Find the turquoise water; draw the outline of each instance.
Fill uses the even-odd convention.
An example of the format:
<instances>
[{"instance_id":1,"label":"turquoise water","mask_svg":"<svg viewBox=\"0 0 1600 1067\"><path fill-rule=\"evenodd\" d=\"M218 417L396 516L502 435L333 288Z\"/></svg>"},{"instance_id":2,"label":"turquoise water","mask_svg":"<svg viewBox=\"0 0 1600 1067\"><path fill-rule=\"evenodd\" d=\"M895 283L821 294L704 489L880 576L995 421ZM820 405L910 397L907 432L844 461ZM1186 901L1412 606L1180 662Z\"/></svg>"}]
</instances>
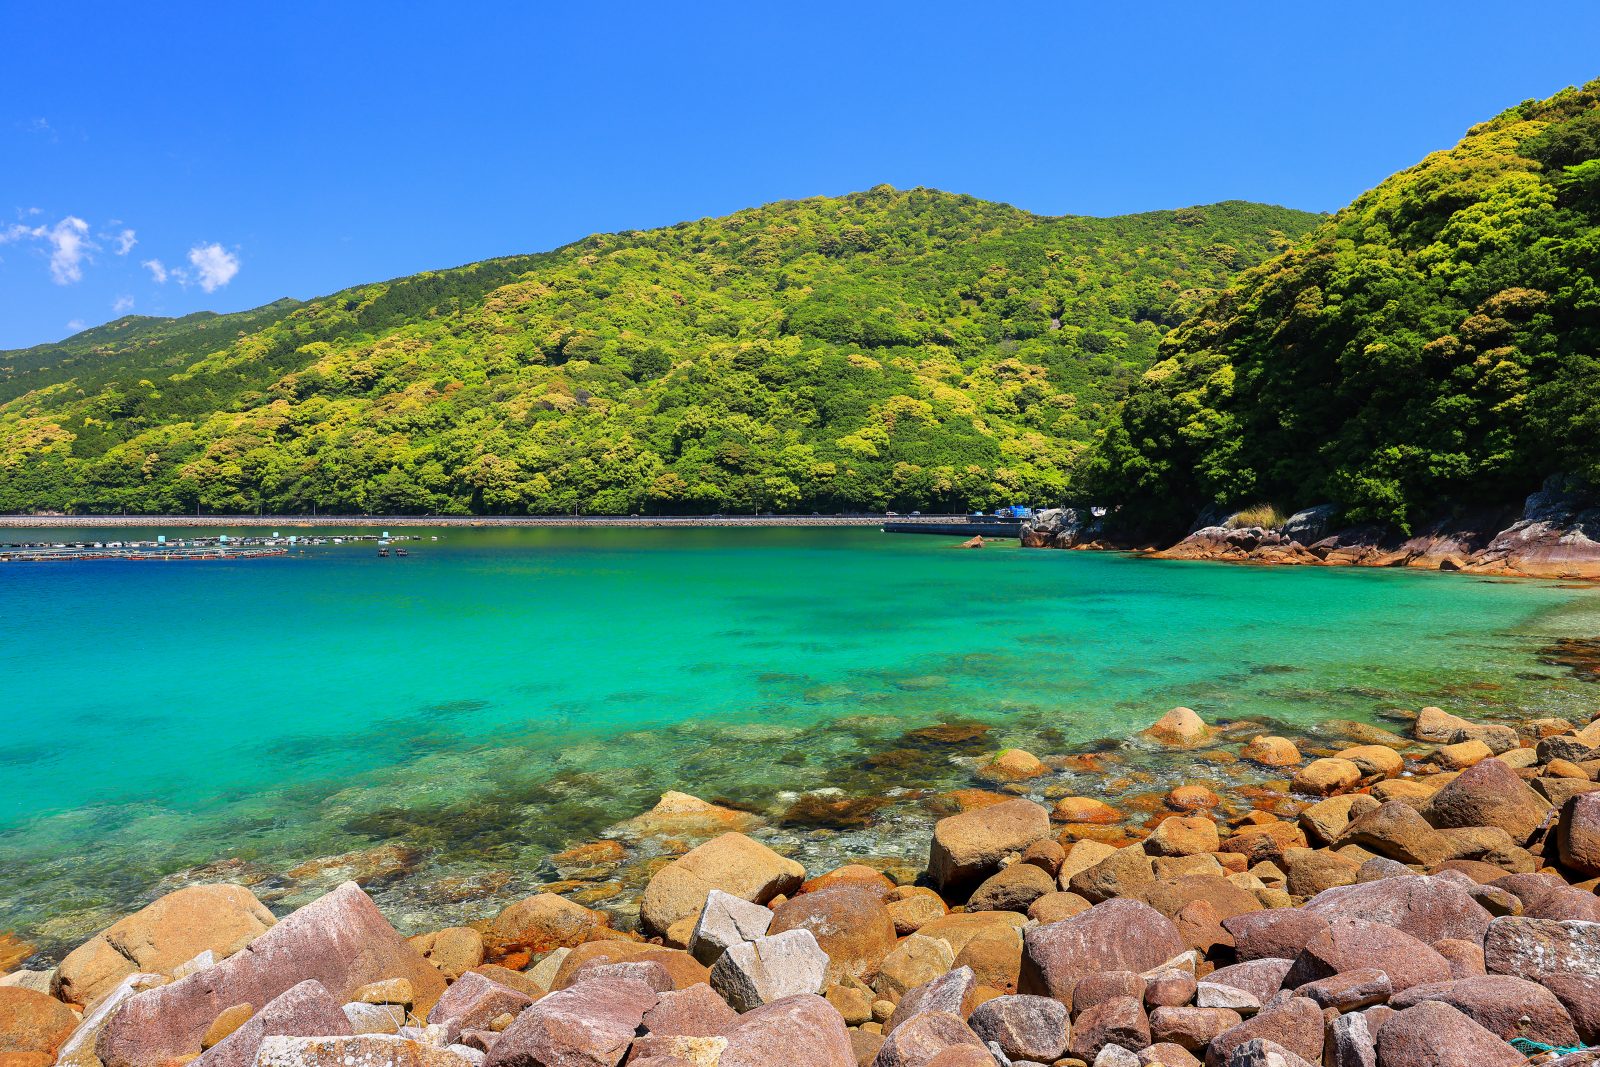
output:
<instances>
[{"instance_id":1,"label":"turquoise water","mask_svg":"<svg viewBox=\"0 0 1600 1067\"><path fill-rule=\"evenodd\" d=\"M855 793L965 781L961 767L875 760L911 728L958 718L994 722L993 743L1024 744L1040 754L1128 736L1176 703L1216 720L1253 718L1306 728L1327 717L1366 719L1428 702L1471 716L1587 713L1600 691L1537 659L1552 638L1600 635L1600 590L1405 572L1233 567L1001 547L959 552L943 537L890 537L871 530L448 530L397 560L358 546L309 548L290 558L166 565L110 562L0 565L0 667L6 711L0 739L0 926L65 943L145 899L168 873L228 857L291 905L310 890L284 872L303 860L399 841L410 849L401 874L375 890L409 922L489 908L453 880L493 868L505 894L552 877L544 856L645 808L667 787L781 812L784 792L838 785Z\"/></svg>"}]
</instances>

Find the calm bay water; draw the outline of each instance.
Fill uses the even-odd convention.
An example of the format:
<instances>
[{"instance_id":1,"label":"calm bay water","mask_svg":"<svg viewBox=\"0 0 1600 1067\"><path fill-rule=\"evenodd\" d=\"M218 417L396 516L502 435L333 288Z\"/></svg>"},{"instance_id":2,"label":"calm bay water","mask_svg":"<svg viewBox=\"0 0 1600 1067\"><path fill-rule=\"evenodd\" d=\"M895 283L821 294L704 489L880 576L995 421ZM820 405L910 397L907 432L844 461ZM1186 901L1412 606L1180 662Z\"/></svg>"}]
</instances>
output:
<instances>
[{"instance_id":1,"label":"calm bay water","mask_svg":"<svg viewBox=\"0 0 1600 1067\"><path fill-rule=\"evenodd\" d=\"M1466 715L1587 714L1600 690L1537 660L1554 637L1600 635L1600 590L1405 572L1243 568L999 547L957 552L949 540L853 530L449 530L400 558L379 559L370 546L309 548L289 558L194 564L85 563L0 565L0 702L0 928L20 928L45 944L68 943L149 897L164 874L226 857L278 879L286 905L308 890L285 872L304 860L399 841L417 853L384 891L403 919L481 912L458 880L490 868L507 872L506 894L542 880L545 855L646 807L668 787L771 809L779 792L837 786L856 793L918 784L869 759L911 728L956 718L994 722L993 740L1051 753L1133 732L1179 702L1214 720L1252 718L1303 728L1329 717L1364 719L1429 702Z\"/></svg>"}]
</instances>

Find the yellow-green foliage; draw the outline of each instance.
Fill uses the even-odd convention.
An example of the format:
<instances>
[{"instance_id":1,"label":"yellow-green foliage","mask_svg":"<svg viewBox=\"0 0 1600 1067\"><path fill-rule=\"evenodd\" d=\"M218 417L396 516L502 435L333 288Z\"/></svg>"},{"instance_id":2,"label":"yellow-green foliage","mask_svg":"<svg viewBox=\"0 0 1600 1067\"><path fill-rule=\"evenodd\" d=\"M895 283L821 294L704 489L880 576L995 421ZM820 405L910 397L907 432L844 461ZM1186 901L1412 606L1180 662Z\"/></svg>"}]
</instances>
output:
<instances>
[{"instance_id":1,"label":"yellow-green foliage","mask_svg":"<svg viewBox=\"0 0 1600 1067\"><path fill-rule=\"evenodd\" d=\"M1226 526L1236 529L1255 527L1270 529L1280 528L1287 522L1288 516L1271 504L1260 504L1237 512L1228 519Z\"/></svg>"},{"instance_id":2,"label":"yellow-green foliage","mask_svg":"<svg viewBox=\"0 0 1600 1067\"><path fill-rule=\"evenodd\" d=\"M949 508L1061 497L1072 464L1110 404L1147 368L1163 335L1243 268L1264 260L1318 221L1308 214L1241 202L1110 219L1045 218L968 197L882 187L852 196L788 202L652 231L593 236L563 249L367 285L303 304L289 302L236 316L122 320L59 345L0 356L0 509L296 511L347 509L374 512L600 512L899 507Z\"/></svg>"}]
</instances>

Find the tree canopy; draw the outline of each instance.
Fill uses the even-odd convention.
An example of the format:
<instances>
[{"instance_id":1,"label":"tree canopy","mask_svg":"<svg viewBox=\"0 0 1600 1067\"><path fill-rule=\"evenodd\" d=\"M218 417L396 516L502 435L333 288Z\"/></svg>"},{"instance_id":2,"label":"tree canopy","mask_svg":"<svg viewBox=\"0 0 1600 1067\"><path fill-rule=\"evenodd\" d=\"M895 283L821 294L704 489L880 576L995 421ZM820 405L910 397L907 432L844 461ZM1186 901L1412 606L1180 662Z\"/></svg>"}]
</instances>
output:
<instances>
[{"instance_id":1,"label":"tree canopy","mask_svg":"<svg viewBox=\"0 0 1600 1067\"><path fill-rule=\"evenodd\" d=\"M1242 201L1114 218L1047 218L965 196L881 186L852 196L786 202L652 231L597 235L558 250L367 285L308 302L285 301L238 315L124 319L59 344L0 355L0 511L358 511L376 513L601 513L914 507L960 509L1064 494L1072 467L1113 406L1154 360L1161 339L1243 270L1288 247L1321 217Z\"/></svg>"},{"instance_id":2,"label":"tree canopy","mask_svg":"<svg viewBox=\"0 0 1600 1067\"><path fill-rule=\"evenodd\" d=\"M1507 110L1358 198L1295 248L1249 272L1162 340L1159 356L1101 430L1078 473L1085 491L1123 505L1125 518L1152 530L1181 527L1207 508L1270 501L1294 507L1327 501L1341 505L1348 519L1408 528L1456 509L1516 500L1553 472L1600 478L1600 80Z\"/></svg>"}]
</instances>

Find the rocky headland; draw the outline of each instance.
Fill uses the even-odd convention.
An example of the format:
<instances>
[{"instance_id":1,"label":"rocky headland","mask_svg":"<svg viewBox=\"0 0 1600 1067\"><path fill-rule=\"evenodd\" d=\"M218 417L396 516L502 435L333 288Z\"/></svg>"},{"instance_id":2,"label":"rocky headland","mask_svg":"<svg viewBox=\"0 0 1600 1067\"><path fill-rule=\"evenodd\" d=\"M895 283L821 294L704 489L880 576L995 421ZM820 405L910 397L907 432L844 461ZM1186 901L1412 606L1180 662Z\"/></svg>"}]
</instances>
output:
<instances>
[{"instance_id":1,"label":"rocky headland","mask_svg":"<svg viewBox=\"0 0 1600 1067\"><path fill-rule=\"evenodd\" d=\"M364 1067L388 1063L433 1067L1028 1067L1198 1067L1478 1067L1548 1061L1569 1067L1599 1062L1600 1018L1600 722L1479 723L1426 707L1399 733L1351 721L1316 736L1293 738L1207 723L1181 707L1152 725L1139 741L1183 773L1161 792L1128 793L1132 773L1104 752L1041 757L1007 748L970 762L974 784L930 799L942 811L920 864L868 855L817 871L761 842L756 816L675 792L615 834L567 850L569 864L604 870L646 835L660 850L632 908L597 911L558 884L470 923L403 936L354 880L278 918L246 886L217 881L174 889L80 944L53 967L29 965L27 945L0 937L0 1064L4 1067ZM1087 778L1107 788L1064 791Z\"/></svg>"},{"instance_id":2,"label":"rocky headland","mask_svg":"<svg viewBox=\"0 0 1600 1067\"><path fill-rule=\"evenodd\" d=\"M1159 558L1266 564L1407 567L1491 575L1567 579L1600 579L1600 499L1589 487L1555 476L1517 508L1493 509L1439 519L1409 534L1374 525L1339 525L1339 510L1331 504L1301 510L1280 523L1259 526L1242 515L1214 516L1167 548L1119 538L1105 519L1086 510L1066 508L1043 511L1021 530L1023 547L1142 549Z\"/></svg>"}]
</instances>

